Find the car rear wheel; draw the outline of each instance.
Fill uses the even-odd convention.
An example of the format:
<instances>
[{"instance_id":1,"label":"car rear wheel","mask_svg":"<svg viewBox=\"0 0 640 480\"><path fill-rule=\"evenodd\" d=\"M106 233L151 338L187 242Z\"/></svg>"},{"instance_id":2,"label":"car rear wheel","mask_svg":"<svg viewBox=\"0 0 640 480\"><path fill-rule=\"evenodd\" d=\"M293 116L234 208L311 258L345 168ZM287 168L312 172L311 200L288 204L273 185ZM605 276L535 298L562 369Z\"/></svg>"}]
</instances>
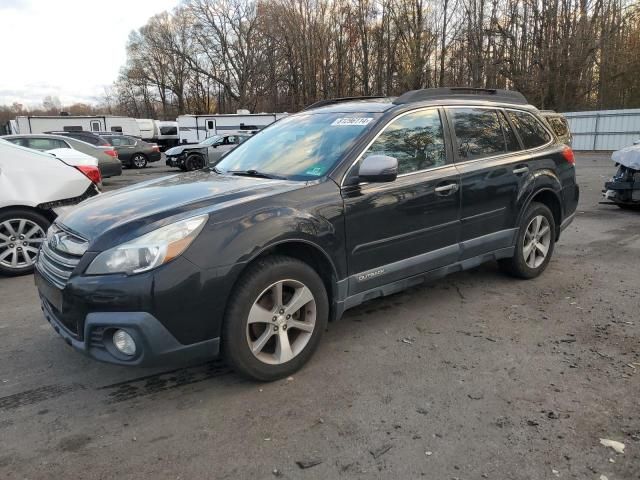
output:
<instances>
[{"instance_id":1,"label":"car rear wheel","mask_svg":"<svg viewBox=\"0 0 640 480\"><path fill-rule=\"evenodd\" d=\"M534 202L530 205L522 218L518 234L515 253L512 258L500 260L499 264L504 271L514 276L525 279L535 278L545 270L552 256L555 244L556 228L553 214L547 206L541 203Z\"/></svg>"},{"instance_id":2,"label":"car rear wheel","mask_svg":"<svg viewBox=\"0 0 640 480\"><path fill-rule=\"evenodd\" d=\"M237 372L244 376L261 381L270 381L290 375L303 366L313 354L327 325L329 309L327 293L322 280L312 268L299 260L283 256L274 256L260 260L244 274L233 291L225 317L222 340L222 347L225 358Z\"/></svg>"},{"instance_id":3,"label":"car rear wheel","mask_svg":"<svg viewBox=\"0 0 640 480\"><path fill-rule=\"evenodd\" d=\"M185 161L185 166L187 171L191 171L198 170L204 168L205 164L204 157L199 154L190 154Z\"/></svg>"},{"instance_id":4,"label":"car rear wheel","mask_svg":"<svg viewBox=\"0 0 640 480\"><path fill-rule=\"evenodd\" d=\"M147 158L144 154L140 153L135 153L132 158L131 163L134 168L142 168L146 167L147 163Z\"/></svg>"},{"instance_id":5,"label":"car rear wheel","mask_svg":"<svg viewBox=\"0 0 640 480\"><path fill-rule=\"evenodd\" d=\"M32 272L40 245L46 238L46 231L50 224L49 220L39 213L23 209L14 209L0 213L0 274L12 276L27 274Z\"/></svg>"}]
</instances>

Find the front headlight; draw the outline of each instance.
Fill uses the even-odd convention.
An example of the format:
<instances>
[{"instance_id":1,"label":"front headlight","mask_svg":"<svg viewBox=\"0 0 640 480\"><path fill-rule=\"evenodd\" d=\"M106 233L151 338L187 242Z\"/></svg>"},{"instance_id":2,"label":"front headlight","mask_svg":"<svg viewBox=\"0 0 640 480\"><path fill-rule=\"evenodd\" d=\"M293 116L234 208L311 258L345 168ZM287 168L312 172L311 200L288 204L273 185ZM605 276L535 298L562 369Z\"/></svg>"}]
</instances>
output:
<instances>
[{"instance_id":1,"label":"front headlight","mask_svg":"<svg viewBox=\"0 0 640 480\"><path fill-rule=\"evenodd\" d=\"M160 228L135 239L100 253L89 266L86 273L92 275L119 273L134 274L150 270L170 261L180 255L192 242L198 235L208 218L206 214L179 221Z\"/></svg>"}]
</instances>

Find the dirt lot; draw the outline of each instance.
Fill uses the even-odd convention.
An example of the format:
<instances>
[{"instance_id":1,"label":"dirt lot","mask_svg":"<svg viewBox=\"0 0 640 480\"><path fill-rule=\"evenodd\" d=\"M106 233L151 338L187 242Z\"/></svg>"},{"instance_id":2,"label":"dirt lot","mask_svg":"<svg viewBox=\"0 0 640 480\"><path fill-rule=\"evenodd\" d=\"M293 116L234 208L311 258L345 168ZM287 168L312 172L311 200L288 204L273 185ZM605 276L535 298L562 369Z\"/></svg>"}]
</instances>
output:
<instances>
[{"instance_id":1,"label":"dirt lot","mask_svg":"<svg viewBox=\"0 0 640 480\"><path fill-rule=\"evenodd\" d=\"M562 237L548 270L535 281L517 281L502 275L493 264L361 306L347 313L341 322L331 325L311 363L291 379L262 385L241 380L219 363L161 370L126 369L94 362L69 349L42 318L31 276L0 281L0 478L128 478L331 479L335 478L524 479L640 479L640 214L598 204L602 184L614 169L604 155L579 155L577 172L583 193L577 219ZM141 171L127 171L123 178L105 183L115 186L141 178L151 178L167 170L159 166ZM625 443L624 455L599 444L600 437Z\"/></svg>"}]
</instances>

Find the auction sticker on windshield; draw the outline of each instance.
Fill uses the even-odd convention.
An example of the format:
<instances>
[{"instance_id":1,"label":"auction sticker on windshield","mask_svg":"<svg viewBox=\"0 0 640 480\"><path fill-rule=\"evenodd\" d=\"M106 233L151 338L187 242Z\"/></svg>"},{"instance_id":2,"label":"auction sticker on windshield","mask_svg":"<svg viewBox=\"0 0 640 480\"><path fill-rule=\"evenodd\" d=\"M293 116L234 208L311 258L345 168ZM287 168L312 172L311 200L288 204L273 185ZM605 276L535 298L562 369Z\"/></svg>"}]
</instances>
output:
<instances>
[{"instance_id":1,"label":"auction sticker on windshield","mask_svg":"<svg viewBox=\"0 0 640 480\"><path fill-rule=\"evenodd\" d=\"M352 117L344 117L342 118L338 118L330 125L335 126L361 126L366 125L374 119L365 117L364 118Z\"/></svg>"}]
</instances>

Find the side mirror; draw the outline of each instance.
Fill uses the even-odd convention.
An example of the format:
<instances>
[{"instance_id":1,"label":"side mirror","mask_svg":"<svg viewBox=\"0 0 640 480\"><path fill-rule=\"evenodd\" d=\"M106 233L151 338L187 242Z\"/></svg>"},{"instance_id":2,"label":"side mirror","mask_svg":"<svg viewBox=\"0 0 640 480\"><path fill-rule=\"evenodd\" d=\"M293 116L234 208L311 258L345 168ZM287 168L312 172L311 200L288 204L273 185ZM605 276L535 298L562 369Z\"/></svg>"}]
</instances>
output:
<instances>
[{"instance_id":1,"label":"side mirror","mask_svg":"<svg viewBox=\"0 0 640 480\"><path fill-rule=\"evenodd\" d=\"M362 160L358 173L359 180L372 183L391 182L396 180L398 172L398 161L396 158L384 155L370 155Z\"/></svg>"}]
</instances>

